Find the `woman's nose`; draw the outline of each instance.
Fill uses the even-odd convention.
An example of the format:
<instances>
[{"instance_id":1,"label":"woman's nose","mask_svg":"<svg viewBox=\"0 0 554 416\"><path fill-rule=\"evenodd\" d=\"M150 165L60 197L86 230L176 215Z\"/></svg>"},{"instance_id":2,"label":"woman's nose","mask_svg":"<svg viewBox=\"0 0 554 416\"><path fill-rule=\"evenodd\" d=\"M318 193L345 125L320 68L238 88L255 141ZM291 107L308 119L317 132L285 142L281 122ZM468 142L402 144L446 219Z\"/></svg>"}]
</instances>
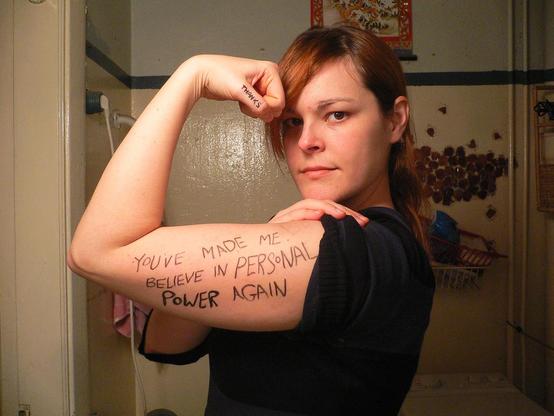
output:
<instances>
[{"instance_id":1,"label":"woman's nose","mask_svg":"<svg viewBox=\"0 0 554 416\"><path fill-rule=\"evenodd\" d=\"M324 143L318 131L317 126L313 125L309 125L305 123L303 126L301 135L298 141L298 145L304 152L309 153L313 153L324 150Z\"/></svg>"}]
</instances>

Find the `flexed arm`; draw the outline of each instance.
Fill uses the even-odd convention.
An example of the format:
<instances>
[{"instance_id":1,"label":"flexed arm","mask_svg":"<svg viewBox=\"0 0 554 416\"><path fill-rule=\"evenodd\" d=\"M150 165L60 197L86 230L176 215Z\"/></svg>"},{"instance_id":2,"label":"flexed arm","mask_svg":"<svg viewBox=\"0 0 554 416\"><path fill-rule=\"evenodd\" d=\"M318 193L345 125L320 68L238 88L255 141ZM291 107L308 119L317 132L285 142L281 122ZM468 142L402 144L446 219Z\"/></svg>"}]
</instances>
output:
<instances>
[{"instance_id":1,"label":"flexed arm","mask_svg":"<svg viewBox=\"0 0 554 416\"><path fill-rule=\"evenodd\" d=\"M119 247L130 243L159 227L161 221L171 164L176 144L183 125L194 104L202 97L240 101L243 112L268 121L280 112L284 104L282 89L275 65L271 63L223 56L200 55L182 63L148 105L127 135L105 170L75 234L75 243L85 243L88 257L92 250ZM263 98L251 84L267 95ZM72 254L79 255L78 250L72 250Z\"/></svg>"},{"instance_id":2,"label":"flexed arm","mask_svg":"<svg viewBox=\"0 0 554 416\"><path fill-rule=\"evenodd\" d=\"M79 274L122 294L170 313L208 325L238 329L277 329L292 328L300 319L306 287L317 253L322 231L321 223L314 221L301 221L279 224L244 225L232 224L160 227L166 189L174 150L183 124L194 103L201 97L238 100L244 113L269 121L281 111L284 105L283 93L275 64L220 56L198 56L187 61L180 66L145 109L116 152L106 169L76 231L68 259L69 266Z\"/></svg>"}]
</instances>

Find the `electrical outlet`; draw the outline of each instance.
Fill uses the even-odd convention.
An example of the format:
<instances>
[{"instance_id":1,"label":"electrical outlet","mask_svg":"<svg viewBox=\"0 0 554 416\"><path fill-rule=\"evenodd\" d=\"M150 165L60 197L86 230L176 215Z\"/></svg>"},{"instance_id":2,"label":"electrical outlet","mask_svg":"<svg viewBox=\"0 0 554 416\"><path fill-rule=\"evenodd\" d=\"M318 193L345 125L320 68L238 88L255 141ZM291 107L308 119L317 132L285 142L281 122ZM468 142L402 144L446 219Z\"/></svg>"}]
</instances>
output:
<instances>
[{"instance_id":1,"label":"electrical outlet","mask_svg":"<svg viewBox=\"0 0 554 416\"><path fill-rule=\"evenodd\" d=\"M31 406L27 404L19 404L18 416L31 416Z\"/></svg>"}]
</instances>

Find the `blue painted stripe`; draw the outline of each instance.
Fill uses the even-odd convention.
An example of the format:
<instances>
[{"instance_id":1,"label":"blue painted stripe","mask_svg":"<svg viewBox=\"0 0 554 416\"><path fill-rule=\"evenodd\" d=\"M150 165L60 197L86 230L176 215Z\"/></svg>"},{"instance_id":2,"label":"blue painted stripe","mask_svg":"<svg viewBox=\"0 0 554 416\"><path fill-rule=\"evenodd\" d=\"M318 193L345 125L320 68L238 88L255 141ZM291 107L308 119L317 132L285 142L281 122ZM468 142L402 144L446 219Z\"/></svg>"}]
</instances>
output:
<instances>
[{"instance_id":1,"label":"blue painted stripe","mask_svg":"<svg viewBox=\"0 0 554 416\"><path fill-rule=\"evenodd\" d=\"M528 85L554 81L554 68L545 70L513 71L437 72L405 73L408 86L453 86L476 85L497 85L520 84ZM86 46L86 55L129 88L134 89L160 89L170 76L132 76L128 74L99 49L87 41Z\"/></svg>"},{"instance_id":2,"label":"blue painted stripe","mask_svg":"<svg viewBox=\"0 0 554 416\"><path fill-rule=\"evenodd\" d=\"M128 74L120 67L99 49L92 44L88 41L86 41L86 56L96 63L106 71L112 75L121 82L129 88L132 88L132 79L133 77Z\"/></svg>"},{"instance_id":3,"label":"blue painted stripe","mask_svg":"<svg viewBox=\"0 0 554 416\"><path fill-rule=\"evenodd\" d=\"M132 77L132 89L160 89L163 85L169 78L169 76L138 76L136 77Z\"/></svg>"},{"instance_id":4,"label":"blue painted stripe","mask_svg":"<svg viewBox=\"0 0 554 416\"><path fill-rule=\"evenodd\" d=\"M533 70L523 71L519 70L511 71L490 71L468 72L439 72L417 73L406 73L406 77L408 85L416 86L425 85L495 85L522 84L536 84L554 80L554 68L547 70Z\"/></svg>"}]
</instances>

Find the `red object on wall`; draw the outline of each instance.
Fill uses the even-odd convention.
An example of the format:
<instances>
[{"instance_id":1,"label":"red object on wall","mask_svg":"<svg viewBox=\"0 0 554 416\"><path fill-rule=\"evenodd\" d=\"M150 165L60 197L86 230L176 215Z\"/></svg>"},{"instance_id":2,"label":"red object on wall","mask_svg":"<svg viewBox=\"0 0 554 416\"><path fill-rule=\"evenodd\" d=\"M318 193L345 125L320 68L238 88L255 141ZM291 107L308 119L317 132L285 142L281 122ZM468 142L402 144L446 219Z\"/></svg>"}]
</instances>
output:
<instances>
[{"instance_id":1,"label":"red object on wall","mask_svg":"<svg viewBox=\"0 0 554 416\"><path fill-rule=\"evenodd\" d=\"M393 5L388 7L384 6L377 0L367 0L363 2L356 0L311 0L311 27L331 25L340 21L348 23L366 30L370 30L385 41L392 49L412 52L412 23L411 0L396 0Z\"/></svg>"}]
</instances>

